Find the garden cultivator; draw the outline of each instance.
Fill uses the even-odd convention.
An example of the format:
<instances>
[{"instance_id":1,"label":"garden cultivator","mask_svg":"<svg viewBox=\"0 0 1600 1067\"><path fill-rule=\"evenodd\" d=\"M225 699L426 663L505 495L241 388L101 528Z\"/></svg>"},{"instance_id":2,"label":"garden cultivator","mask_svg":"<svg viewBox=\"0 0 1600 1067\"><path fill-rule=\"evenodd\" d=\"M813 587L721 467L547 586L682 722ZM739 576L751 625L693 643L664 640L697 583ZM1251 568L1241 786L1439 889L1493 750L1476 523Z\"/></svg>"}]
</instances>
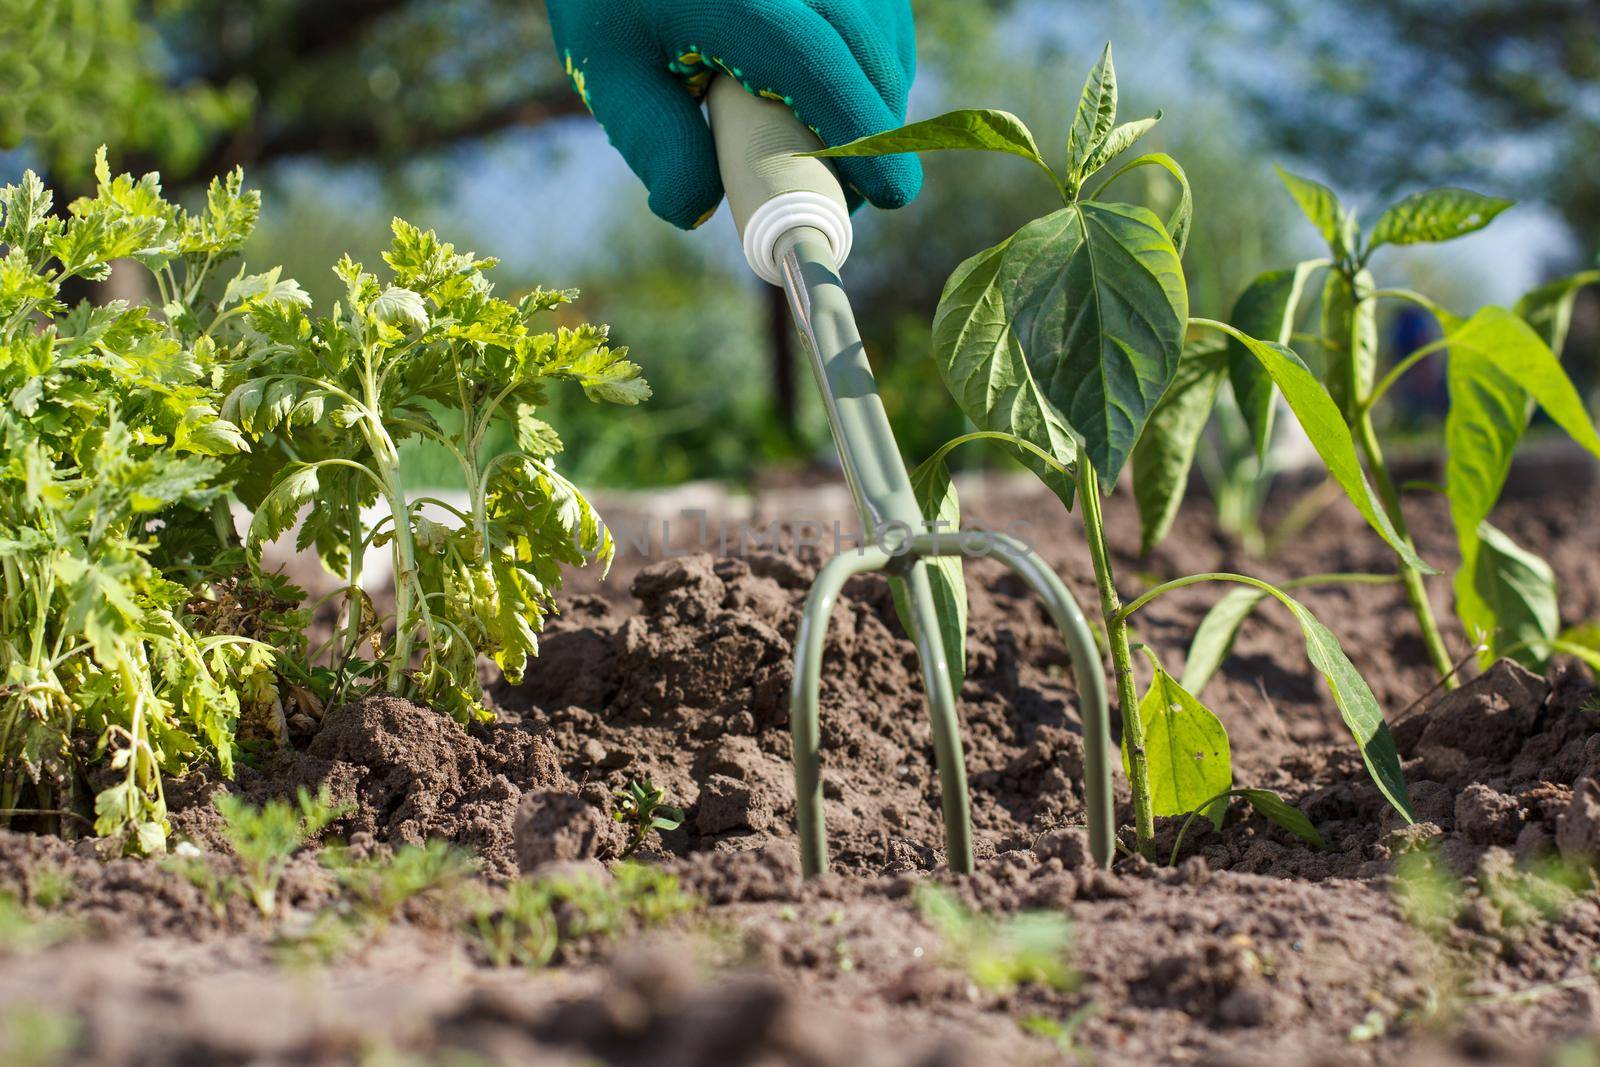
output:
<instances>
[{"instance_id":1,"label":"garden cultivator","mask_svg":"<svg viewBox=\"0 0 1600 1067\"><path fill-rule=\"evenodd\" d=\"M1080 700L1085 746L1085 796L1091 852L1098 863L1109 864L1114 849L1107 696L1101 657L1081 610L1058 576L1019 540L992 533L966 538L928 529L890 427L837 269L850 252L851 226L843 191L828 163L795 155L822 146L783 104L749 95L732 78L722 77L710 87L709 108L723 181L749 264L764 280L784 288L820 391L843 469L866 536L862 547L839 553L822 568L807 598L797 636L791 711L798 833L803 871L808 877L826 870L818 699L820 670L829 616L842 586L854 575L877 571L903 580L908 594L910 634L919 652L940 779L948 864L963 874L973 871L971 821L956 701L929 572L929 558L961 554L990 556L1008 565L1043 598L1068 647Z\"/></svg>"}]
</instances>

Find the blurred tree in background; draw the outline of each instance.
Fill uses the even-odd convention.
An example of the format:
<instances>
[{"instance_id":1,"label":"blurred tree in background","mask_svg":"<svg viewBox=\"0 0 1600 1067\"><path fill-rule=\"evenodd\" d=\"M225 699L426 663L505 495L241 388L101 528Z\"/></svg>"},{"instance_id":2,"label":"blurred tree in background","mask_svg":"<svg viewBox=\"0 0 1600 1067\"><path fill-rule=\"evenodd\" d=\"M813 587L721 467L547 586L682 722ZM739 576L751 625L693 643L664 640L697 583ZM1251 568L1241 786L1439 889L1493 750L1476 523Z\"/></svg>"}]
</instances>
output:
<instances>
[{"instance_id":1,"label":"blurred tree in background","mask_svg":"<svg viewBox=\"0 0 1600 1067\"><path fill-rule=\"evenodd\" d=\"M329 267L343 251L372 263L394 213L438 229L447 240L503 259L498 284L511 291L535 283L583 287L582 311L634 349L657 393L627 418L566 398L552 416L573 447L567 468L585 484L658 485L696 477L747 479L768 464L825 461L832 453L779 294L750 278L723 217L695 235L678 233L648 215L562 74L537 0L0 0L0 149L0 172L39 167L61 188L82 187L95 145L109 143L117 166L161 170L171 190L188 188L237 163L266 191L266 210L249 257L283 264L322 302L335 296ZM1304 234L1266 163L1268 144L1312 161L1341 184L1415 184L1423 174L1481 180L1510 164L1499 147L1533 126L1566 131L1509 160L1550 182L1566 219L1591 241L1600 220L1597 172L1563 165L1600 142L1600 116L1583 88L1599 47L1591 6L1579 0L1425 5L1404 0L1356 0L1326 11L1305 0L984 0L916 0L921 64L911 108L919 117L957 106L994 106L1020 113L1058 155L1081 78L1106 37L1142 47L1144 60L1124 70L1125 112L1167 110L1154 138L1189 169L1198 202L1188 264L1195 312L1223 316L1248 278L1296 254ZM950 269L1046 208L1054 194L1032 168L990 155L931 154L923 197L901 212L859 214L856 250L845 273L888 409L911 463L963 428L928 356L930 316ZM1122 179L1124 196L1162 206L1175 194L1152 167ZM550 218L549 182L581 183L584 195L558 198L591 214ZM1347 12L1382 21L1351 35ZM1513 41L1497 51L1490 30Z\"/></svg>"},{"instance_id":2,"label":"blurred tree in background","mask_svg":"<svg viewBox=\"0 0 1600 1067\"><path fill-rule=\"evenodd\" d=\"M195 171L223 131L236 128L248 113L252 95L248 83L231 77L208 82L180 73L181 63L163 47L149 4L131 0L0 0L0 150L26 146L36 165L58 181L81 179L88 173L95 149L102 143L113 143L120 155L146 155L184 173Z\"/></svg>"},{"instance_id":3,"label":"blurred tree in background","mask_svg":"<svg viewBox=\"0 0 1600 1067\"><path fill-rule=\"evenodd\" d=\"M1379 192L1454 180L1489 181L1516 195L1538 195L1559 207L1589 257L1600 247L1600 170L1592 166L1600 143L1600 6L1591 0L1347 0L1335 6L1310 0L1171 0L1210 44L1196 56L1216 80L1237 94L1274 142L1296 157L1315 161L1337 182L1371 181Z\"/></svg>"}]
</instances>

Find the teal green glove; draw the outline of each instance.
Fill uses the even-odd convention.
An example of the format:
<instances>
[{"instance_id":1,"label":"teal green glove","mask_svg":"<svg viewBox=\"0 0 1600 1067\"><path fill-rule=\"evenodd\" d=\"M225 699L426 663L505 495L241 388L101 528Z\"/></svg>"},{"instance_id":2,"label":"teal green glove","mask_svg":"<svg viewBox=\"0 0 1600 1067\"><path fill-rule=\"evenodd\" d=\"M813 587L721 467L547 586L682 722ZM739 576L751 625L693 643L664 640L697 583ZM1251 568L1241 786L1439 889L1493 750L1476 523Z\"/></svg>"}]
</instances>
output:
<instances>
[{"instance_id":1,"label":"teal green glove","mask_svg":"<svg viewBox=\"0 0 1600 1067\"><path fill-rule=\"evenodd\" d=\"M647 189L652 212L683 229L696 227L714 212L723 195L711 134L697 102L715 75L731 74L749 91L783 101L830 146L897 127L904 122L907 95L915 70L915 39L909 0L546 0L554 38L576 90ZM912 201L921 188L922 172L916 155L834 159L853 206L862 198L879 207L894 208Z\"/></svg>"}]
</instances>

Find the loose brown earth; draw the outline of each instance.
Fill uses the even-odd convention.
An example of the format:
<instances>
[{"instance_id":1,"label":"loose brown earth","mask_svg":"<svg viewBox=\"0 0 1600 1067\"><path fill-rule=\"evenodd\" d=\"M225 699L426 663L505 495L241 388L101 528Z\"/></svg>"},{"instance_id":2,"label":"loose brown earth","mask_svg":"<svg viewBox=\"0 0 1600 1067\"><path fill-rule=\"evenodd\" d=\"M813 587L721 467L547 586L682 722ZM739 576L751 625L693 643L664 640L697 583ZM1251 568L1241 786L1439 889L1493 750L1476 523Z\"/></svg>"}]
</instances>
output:
<instances>
[{"instance_id":1,"label":"loose brown earth","mask_svg":"<svg viewBox=\"0 0 1600 1067\"><path fill-rule=\"evenodd\" d=\"M282 947L336 896L334 880L311 853L293 862L272 924L237 899L217 908L189 879L154 861L99 858L94 842L0 833L0 884L26 903L34 934L0 931L1 1049L56 1050L61 1063L997 1064L1067 1062L1341 1063L1532 1062L1597 1055L1600 1026L1600 911L1585 866L1600 852L1600 708L1584 670L1560 664L1546 680L1504 663L1439 699L1396 586L1306 590L1302 599L1338 634L1394 722L1419 823L1406 827L1370 785L1287 615L1267 610L1246 625L1232 657L1204 695L1230 728L1238 784L1274 787L1311 817L1329 846L1320 852L1236 807L1221 833L1197 823L1175 868L1123 858L1110 873L1089 867L1081 825L1082 746L1070 669L1042 609L1016 580L989 564L972 565L969 670L962 704L980 872L969 879L944 874L936 776L914 654L880 578L855 580L832 616L823 689L825 792L834 874L802 883L794 857L787 704L793 634L816 554L619 560L609 584L576 578L525 685L493 691L499 721L466 733L427 709L379 698L330 711L312 738L227 782L200 774L169 788L175 830L229 868L212 794L233 789L259 800L325 784L353 811L329 831L365 850L439 837L474 851L488 881L613 862L625 839L609 815L612 794L634 777L664 785L688 818L650 846L702 907L660 930L569 947L545 970L494 969L443 907L411 906L386 932L345 948L331 964L290 963ZM916 903L919 885L948 884L973 910L1064 912L1074 929L1075 988L982 992L954 961ZM1200 503L1149 559L1118 558L1126 593L1181 572L1236 569L1276 580L1315 572L1389 569L1384 549L1348 509L1333 508L1273 562L1248 561L1208 526ZM1567 484L1561 493L1507 503L1496 522L1552 562L1562 582L1564 622L1600 617L1600 492ZM966 497L977 519L1032 522L1032 540L1088 606L1094 589L1074 520L1040 490L1003 479ZM1139 615L1139 634L1176 670L1196 621L1218 593L1208 585L1165 597ZM1407 501L1424 556L1451 564L1448 518L1433 499ZM1078 1018L1070 1053L1020 1023ZM1108 508L1114 544L1138 543L1125 493ZM72 885L66 902L45 904L59 873ZM1408 871L1436 856L1433 881ZM67 1021L54 1045L37 1031ZM1160 827L1163 860L1177 827Z\"/></svg>"}]
</instances>

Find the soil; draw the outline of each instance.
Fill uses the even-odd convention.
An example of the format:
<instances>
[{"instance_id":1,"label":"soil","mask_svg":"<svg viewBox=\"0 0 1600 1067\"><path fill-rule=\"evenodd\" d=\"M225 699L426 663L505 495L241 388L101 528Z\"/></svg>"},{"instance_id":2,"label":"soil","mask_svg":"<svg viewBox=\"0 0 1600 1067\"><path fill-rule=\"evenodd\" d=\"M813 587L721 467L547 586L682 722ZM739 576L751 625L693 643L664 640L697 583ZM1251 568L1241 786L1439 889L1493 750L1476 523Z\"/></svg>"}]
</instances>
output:
<instances>
[{"instance_id":1,"label":"soil","mask_svg":"<svg viewBox=\"0 0 1600 1067\"><path fill-rule=\"evenodd\" d=\"M1198 820L1175 851L1177 820L1159 826L1161 866L1131 857L1102 872L1088 863L1081 798L1083 750L1071 668L1040 604L1000 567L970 564L970 655L961 705L978 856L975 876L944 873L938 787L914 650L901 636L886 582L872 575L852 581L831 617L822 690L824 790L832 873L802 882L795 856L787 710L794 628L820 553L805 548L736 555L620 556L607 583L576 575L523 686L492 689L496 722L465 731L431 710L380 697L329 710L315 733L228 781L203 773L169 786L174 828L198 854L177 862L102 857L98 843L0 832L0 888L21 903L0 911L0 1045L15 1063L711 1064L1322 1063L1590 1062L1600 1051L1600 915L1590 865L1600 853L1600 701L1584 668L1559 662L1547 678L1501 662L1444 695L1433 684L1397 585L1304 589L1301 599L1338 634L1393 723L1418 821L1407 826L1371 785L1288 615L1267 609L1246 623L1231 658L1203 694L1230 729L1237 784L1274 788L1311 818L1328 846L1318 851L1236 804L1220 832ZM340 899L334 877L312 849L292 860L271 922L240 897L216 899L193 870L236 871L211 800L222 789L260 801L326 785L348 812L327 831L363 854L440 838L475 854L485 885L581 870L602 878L628 843L612 795L635 778L660 784L685 812L681 828L651 835L642 856L674 875L700 906L658 927L572 942L544 969L494 968L446 902L421 903L327 962L296 962L283 948ZM1118 557L1126 594L1178 573L1235 569L1275 580L1325 571L1388 571L1386 551L1347 507L1332 507L1276 560L1254 561L1211 528L1199 503L1149 558ZM1071 922L1073 984L989 989L927 913L928 886L943 885L974 914L1056 913ZM1495 522L1551 562L1561 581L1564 623L1600 617L1600 493L1590 488L1506 503ZM1086 605L1094 588L1074 519L1028 482L963 485L963 504L977 520L1032 523L1032 541ZM1139 635L1176 672L1195 624L1219 592L1207 585L1164 596L1137 616ZM1436 500L1417 496L1407 506L1423 556L1443 568L1453 563L1448 518ZM1120 493L1107 507L1113 545L1138 544L1130 502ZM825 493L793 513L826 518L841 502ZM1445 614L1448 581L1431 583Z\"/></svg>"}]
</instances>

